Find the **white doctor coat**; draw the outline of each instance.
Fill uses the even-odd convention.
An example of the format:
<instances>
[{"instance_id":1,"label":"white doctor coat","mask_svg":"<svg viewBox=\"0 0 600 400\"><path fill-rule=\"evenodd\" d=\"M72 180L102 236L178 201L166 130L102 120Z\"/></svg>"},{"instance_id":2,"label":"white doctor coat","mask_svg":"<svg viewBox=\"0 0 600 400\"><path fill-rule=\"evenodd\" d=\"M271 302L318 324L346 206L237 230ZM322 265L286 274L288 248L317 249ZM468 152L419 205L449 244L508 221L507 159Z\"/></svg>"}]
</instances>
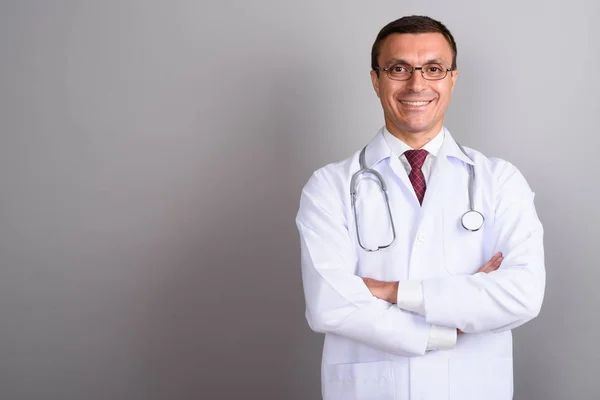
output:
<instances>
[{"instance_id":1,"label":"white doctor coat","mask_svg":"<svg viewBox=\"0 0 600 400\"><path fill-rule=\"evenodd\" d=\"M475 150L465 148L469 158L464 155L448 131L432 169L422 207L418 202L405 170L384 139L382 128L366 148L366 164L381 174L386 181L397 237L390 248L370 253L359 248L350 199L350 179L359 168L359 152L345 160L317 170L304 187L296 220L301 240L301 261L307 320L312 330L326 333L321 367L323 399L330 400L509 400L513 394L512 355L512 329L534 318L540 312L545 286L543 230L534 207L534 196L523 176L514 166L504 160L487 158ZM369 246L387 244L391 237L391 228L380 187L374 179L363 179L358 186L357 208L361 238ZM373 296L360 277L369 277L385 281L421 280L423 289L425 316L409 312ZM475 172L474 207L486 217L483 228L476 232L465 231L459 219L469 208L467 164L473 164ZM457 328L466 333L458 336L455 348L444 351L426 351L431 325ZM497 251L503 252L504 261L498 270L488 274L474 273Z\"/></svg>"}]
</instances>

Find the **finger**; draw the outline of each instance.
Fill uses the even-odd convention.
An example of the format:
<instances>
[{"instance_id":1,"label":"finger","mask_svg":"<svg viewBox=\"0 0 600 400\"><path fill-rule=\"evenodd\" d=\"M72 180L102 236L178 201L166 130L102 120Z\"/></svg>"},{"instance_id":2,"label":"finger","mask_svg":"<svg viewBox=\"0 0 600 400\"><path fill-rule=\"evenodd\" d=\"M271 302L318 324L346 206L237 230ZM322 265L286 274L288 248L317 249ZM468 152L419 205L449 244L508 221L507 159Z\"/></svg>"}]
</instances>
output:
<instances>
[{"instance_id":1,"label":"finger","mask_svg":"<svg viewBox=\"0 0 600 400\"><path fill-rule=\"evenodd\" d=\"M500 257L500 258L491 263L487 266L483 272L488 273L495 271L500 267L504 258L502 257Z\"/></svg>"},{"instance_id":2,"label":"finger","mask_svg":"<svg viewBox=\"0 0 600 400\"><path fill-rule=\"evenodd\" d=\"M488 273L497 270L500 266L502 262L503 258L502 257L498 259L493 261L489 261L477 271L479 272Z\"/></svg>"},{"instance_id":3,"label":"finger","mask_svg":"<svg viewBox=\"0 0 600 400\"><path fill-rule=\"evenodd\" d=\"M488 262L486 262L483 266L479 268L477 272L486 272L489 267L491 263L489 260Z\"/></svg>"},{"instance_id":4,"label":"finger","mask_svg":"<svg viewBox=\"0 0 600 400\"><path fill-rule=\"evenodd\" d=\"M492 268L493 268L495 261L495 259L491 259L483 265L478 271L479 272L487 272Z\"/></svg>"},{"instance_id":5,"label":"finger","mask_svg":"<svg viewBox=\"0 0 600 400\"><path fill-rule=\"evenodd\" d=\"M482 268L481 272L486 273L493 272L491 271L495 270L493 265L491 264L487 265L486 264L485 268Z\"/></svg>"},{"instance_id":6,"label":"finger","mask_svg":"<svg viewBox=\"0 0 600 400\"><path fill-rule=\"evenodd\" d=\"M501 265L504 259L505 258L501 257L495 261L492 265L492 270L497 270Z\"/></svg>"},{"instance_id":7,"label":"finger","mask_svg":"<svg viewBox=\"0 0 600 400\"><path fill-rule=\"evenodd\" d=\"M479 272L490 272L498 268L503 258L503 256L501 252L497 252L491 257L489 261L484 264L478 271Z\"/></svg>"}]
</instances>

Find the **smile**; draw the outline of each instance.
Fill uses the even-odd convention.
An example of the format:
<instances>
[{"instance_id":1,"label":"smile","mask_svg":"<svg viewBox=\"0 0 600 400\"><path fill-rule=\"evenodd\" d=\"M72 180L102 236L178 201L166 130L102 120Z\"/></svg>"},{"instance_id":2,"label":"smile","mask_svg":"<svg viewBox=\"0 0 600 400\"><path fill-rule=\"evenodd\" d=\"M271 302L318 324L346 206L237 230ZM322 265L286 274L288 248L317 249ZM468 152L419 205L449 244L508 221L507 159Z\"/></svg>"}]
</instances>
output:
<instances>
[{"instance_id":1,"label":"smile","mask_svg":"<svg viewBox=\"0 0 600 400\"><path fill-rule=\"evenodd\" d=\"M428 101L404 101L400 100L400 101L403 105L419 107L420 106L425 106L429 104L432 100Z\"/></svg>"}]
</instances>

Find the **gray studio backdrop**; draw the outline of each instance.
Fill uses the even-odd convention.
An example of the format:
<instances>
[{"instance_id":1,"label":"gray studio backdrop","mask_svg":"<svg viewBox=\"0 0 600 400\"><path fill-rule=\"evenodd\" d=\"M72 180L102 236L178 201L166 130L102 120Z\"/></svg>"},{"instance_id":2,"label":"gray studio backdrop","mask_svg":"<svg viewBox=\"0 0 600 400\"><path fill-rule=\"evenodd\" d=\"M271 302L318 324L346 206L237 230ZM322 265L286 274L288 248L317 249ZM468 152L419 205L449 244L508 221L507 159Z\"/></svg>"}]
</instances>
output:
<instances>
[{"instance_id":1,"label":"gray studio backdrop","mask_svg":"<svg viewBox=\"0 0 600 400\"><path fill-rule=\"evenodd\" d=\"M345 157L365 144L382 124L382 113L369 79L370 47L380 27L403 14L427 14L446 22L458 41L460 76L446 124L461 143L515 163L529 180L546 233L548 279L544 307L539 318L514 332L516 400L598 399L599 329L598 240L600 236L598 134L600 75L600 6L596 0L547 1L293 1L1 0L0 9L0 398L9 400L316 399L320 396L319 368L322 336L311 332L305 322L299 261L299 241L294 222L301 188L315 168Z\"/></svg>"}]
</instances>

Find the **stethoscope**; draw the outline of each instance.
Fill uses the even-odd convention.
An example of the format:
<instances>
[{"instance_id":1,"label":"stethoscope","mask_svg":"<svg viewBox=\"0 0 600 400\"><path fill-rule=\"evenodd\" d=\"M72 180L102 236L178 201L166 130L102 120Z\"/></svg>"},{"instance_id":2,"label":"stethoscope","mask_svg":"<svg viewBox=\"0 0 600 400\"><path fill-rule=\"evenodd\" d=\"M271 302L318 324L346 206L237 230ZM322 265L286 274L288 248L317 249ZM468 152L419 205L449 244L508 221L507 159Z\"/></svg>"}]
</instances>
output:
<instances>
[{"instance_id":1,"label":"stethoscope","mask_svg":"<svg viewBox=\"0 0 600 400\"><path fill-rule=\"evenodd\" d=\"M396 237L395 227L387 192L387 186L384 179L380 173L373 169L367 168L365 159L366 145L361 151L359 158L360 170L353 174L350 185L351 202L354 214L356 231L358 243L365 251L372 252L387 248L395 241ZM356 209L357 187L357 179L364 174L371 174L375 176L379 182L382 191L384 195L392 231L392 240L387 245L379 246L376 248L368 248L364 246L361 240L358 224L358 218ZM461 223L464 229L474 232L480 230L484 223L484 216L478 211L474 209L473 193L474 187L475 174L473 165L467 164L469 172L468 194L469 196L469 210L464 213L461 218ZM461 151L468 157L463 147L457 143Z\"/></svg>"}]
</instances>

